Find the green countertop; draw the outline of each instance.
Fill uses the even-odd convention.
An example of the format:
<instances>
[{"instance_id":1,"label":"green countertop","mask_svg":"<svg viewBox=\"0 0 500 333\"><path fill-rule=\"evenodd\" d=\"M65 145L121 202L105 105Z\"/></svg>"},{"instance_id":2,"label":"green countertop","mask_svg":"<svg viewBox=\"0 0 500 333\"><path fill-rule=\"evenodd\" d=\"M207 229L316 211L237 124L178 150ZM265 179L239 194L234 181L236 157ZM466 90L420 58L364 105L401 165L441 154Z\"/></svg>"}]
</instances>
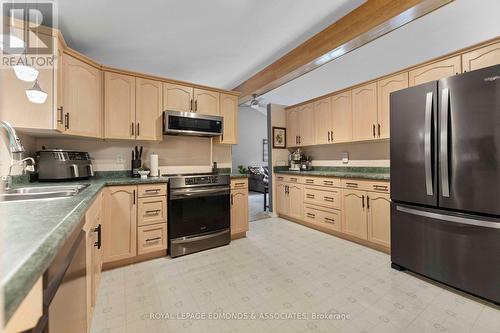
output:
<instances>
[{"instance_id":1,"label":"green countertop","mask_svg":"<svg viewBox=\"0 0 500 333\"><path fill-rule=\"evenodd\" d=\"M88 208L94 201L98 192L105 186L128 185L158 183L168 183L168 177L149 178L145 180L137 178L123 177L123 173L107 173L106 177L84 181L72 182L67 182L63 184L91 184L88 187L74 197L66 198L4 202L0 202L0 214L2 222L2 268L0 272L0 282L4 291L4 320L7 322L38 279L46 270L68 237L81 222ZM32 183L28 184L20 182L15 186L57 185L54 183ZM231 174L231 178L237 178L246 177L246 175Z\"/></svg>"},{"instance_id":2,"label":"green countertop","mask_svg":"<svg viewBox=\"0 0 500 333\"><path fill-rule=\"evenodd\" d=\"M389 168L379 167L317 167L312 170L308 171L292 171L282 167L275 167L274 173L279 174L285 174L305 176L330 177L345 178L363 179L384 180L390 180Z\"/></svg>"}]
</instances>

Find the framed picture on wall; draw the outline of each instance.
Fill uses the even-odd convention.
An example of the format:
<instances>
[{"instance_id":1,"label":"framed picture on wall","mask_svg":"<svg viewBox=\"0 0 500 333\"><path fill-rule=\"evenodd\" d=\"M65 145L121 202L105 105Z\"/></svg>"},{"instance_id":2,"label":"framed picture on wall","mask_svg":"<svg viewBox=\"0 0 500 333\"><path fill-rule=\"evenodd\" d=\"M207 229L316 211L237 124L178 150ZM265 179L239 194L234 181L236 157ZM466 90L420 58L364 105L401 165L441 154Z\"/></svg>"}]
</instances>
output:
<instances>
[{"instance_id":1,"label":"framed picture on wall","mask_svg":"<svg viewBox=\"0 0 500 333\"><path fill-rule=\"evenodd\" d=\"M278 127L272 127L273 143L273 148L278 149L285 149L286 147L286 128Z\"/></svg>"}]
</instances>

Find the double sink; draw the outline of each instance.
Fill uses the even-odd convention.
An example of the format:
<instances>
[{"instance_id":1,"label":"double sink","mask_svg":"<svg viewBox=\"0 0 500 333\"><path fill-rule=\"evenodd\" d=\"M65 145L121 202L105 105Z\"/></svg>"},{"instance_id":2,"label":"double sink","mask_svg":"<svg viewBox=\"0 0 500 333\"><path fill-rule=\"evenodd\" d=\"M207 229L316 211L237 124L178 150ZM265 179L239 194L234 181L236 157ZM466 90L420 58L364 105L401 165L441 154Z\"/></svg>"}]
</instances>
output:
<instances>
[{"instance_id":1,"label":"double sink","mask_svg":"<svg viewBox=\"0 0 500 333\"><path fill-rule=\"evenodd\" d=\"M78 184L76 185L67 185L45 186L24 187L16 188L9 189L0 194L0 201L16 201L25 200L48 199L63 198L72 197L76 195L82 191L90 185L88 184Z\"/></svg>"}]
</instances>

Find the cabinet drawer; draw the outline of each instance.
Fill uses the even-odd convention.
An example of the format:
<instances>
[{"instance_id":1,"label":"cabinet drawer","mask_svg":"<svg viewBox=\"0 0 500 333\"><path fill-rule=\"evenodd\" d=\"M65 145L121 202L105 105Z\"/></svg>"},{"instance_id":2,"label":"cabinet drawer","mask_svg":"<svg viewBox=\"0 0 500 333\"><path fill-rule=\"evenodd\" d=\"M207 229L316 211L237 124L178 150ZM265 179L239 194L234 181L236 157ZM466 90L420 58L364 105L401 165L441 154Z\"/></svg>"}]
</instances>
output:
<instances>
[{"instance_id":1,"label":"cabinet drawer","mask_svg":"<svg viewBox=\"0 0 500 333\"><path fill-rule=\"evenodd\" d=\"M167 247L167 223L162 223L158 224L138 227L138 247L137 247L139 255L145 253L152 252L168 248Z\"/></svg>"},{"instance_id":2,"label":"cabinet drawer","mask_svg":"<svg viewBox=\"0 0 500 333\"><path fill-rule=\"evenodd\" d=\"M341 185L343 188L354 189L365 190L369 188L369 181L356 179L342 179L341 184Z\"/></svg>"},{"instance_id":3,"label":"cabinet drawer","mask_svg":"<svg viewBox=\"0 0 500 333\"><path fill-rule=\"evenodd\" d=\"M390 191L390 182L375 181L372 181L368 182L368 188L365 190L372 191L385 193L389 193Z\"/></svg>"},{"instance_id":4,"label":"cabinet drawer","mask_svg":"<svg viewBox=\"0 0 500 333\"><path fill-rule=\"evenodd\" d=\"M244 178L240 179L237 179L231 180L231 189L241 189L248 188L248 179Z\"/></svg>"},{"instance_id":5,"label":"cabinet drawer","mask_svg":"<svg viewBox=\"0 0 500 333\"><path fill-rule=\"evenodd\" d=\"M304 208L304 217L305 221L314 224L326 227L333 230L340 231L341 229L341 212L336 210L325 209L318 207L306 204Z\"/></svg>"},{"instance_id":6,"label":"cabinet drawer","mask_svg":"<svg viewBox=\"0 0 500 333\"><path fill-rule=\"evenodd\" d=\"M341 182L339 178L335 178L317 177L304 177L304 184L309 185L315 185L331 187L339 187L341 186Z\"/></svg>"},{"instance_id":7,"label":"cabinet drawer","mask_svg":"<svg viewBox=\"0 0 500 333\"><path fill-rule=\"evenodd\" d=\"M303 177L299 176L281 175L277 175L276 178L277 181L281 181L293 183L298 183L302 184L303 182Z\"/></svg>"},{"instance_id":8,"label":"cabinet drawer","mask_svg":"<svg viewBox=\"0 0 500 333\"><path fill-rule=\"evenodd\" d=\"M138 198L138 225L140 226L166 222L167 216L167 205L165 196L156 196L158 197L144 198Z\"/></svg>"},{"instance_id":9,"label":"cabinet drawer","mask_svg":"<svg viewBox=\"0 0 500 333\"><path fill-rule=\"evenodd\" d=\"M138 197L142 197L161 196L165 196L167 192L167 188L166 184L146 184L144 185L138 185Z\"/></svg>"},{"instance_id":10,"label":"cabinet drawer","mask_svg":"<svg viewBox=\"0 0 500 333\"><path fill-rule=\"evenodd\" d=\"M339 209L341 208L341 201L340 190L329 188L323 188L317 187L305 186L304 191L304 202L306 203L324 206L328 208L332 208Z\"/></svg>"}]
</instances>

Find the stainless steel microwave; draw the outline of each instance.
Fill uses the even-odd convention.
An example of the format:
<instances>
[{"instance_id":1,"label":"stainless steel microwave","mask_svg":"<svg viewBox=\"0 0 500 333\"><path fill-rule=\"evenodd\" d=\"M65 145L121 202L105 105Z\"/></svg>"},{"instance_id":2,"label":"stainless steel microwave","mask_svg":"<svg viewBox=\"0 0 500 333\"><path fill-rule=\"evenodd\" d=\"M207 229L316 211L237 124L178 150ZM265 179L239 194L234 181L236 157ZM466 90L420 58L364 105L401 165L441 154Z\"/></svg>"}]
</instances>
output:
<instances>
[{"instance_id":1,"label":"stainless steel microwave","mask_svg":"<svg viewBox=\"0 0 500 333\"><path fill-rule=\"evenodd\" d=\"M223 117L206 115L191 112L163 111L163 135L179 135L202 136L212 137L213 136L219 136L223 134Z\"/></svg>"}]
</instances>

